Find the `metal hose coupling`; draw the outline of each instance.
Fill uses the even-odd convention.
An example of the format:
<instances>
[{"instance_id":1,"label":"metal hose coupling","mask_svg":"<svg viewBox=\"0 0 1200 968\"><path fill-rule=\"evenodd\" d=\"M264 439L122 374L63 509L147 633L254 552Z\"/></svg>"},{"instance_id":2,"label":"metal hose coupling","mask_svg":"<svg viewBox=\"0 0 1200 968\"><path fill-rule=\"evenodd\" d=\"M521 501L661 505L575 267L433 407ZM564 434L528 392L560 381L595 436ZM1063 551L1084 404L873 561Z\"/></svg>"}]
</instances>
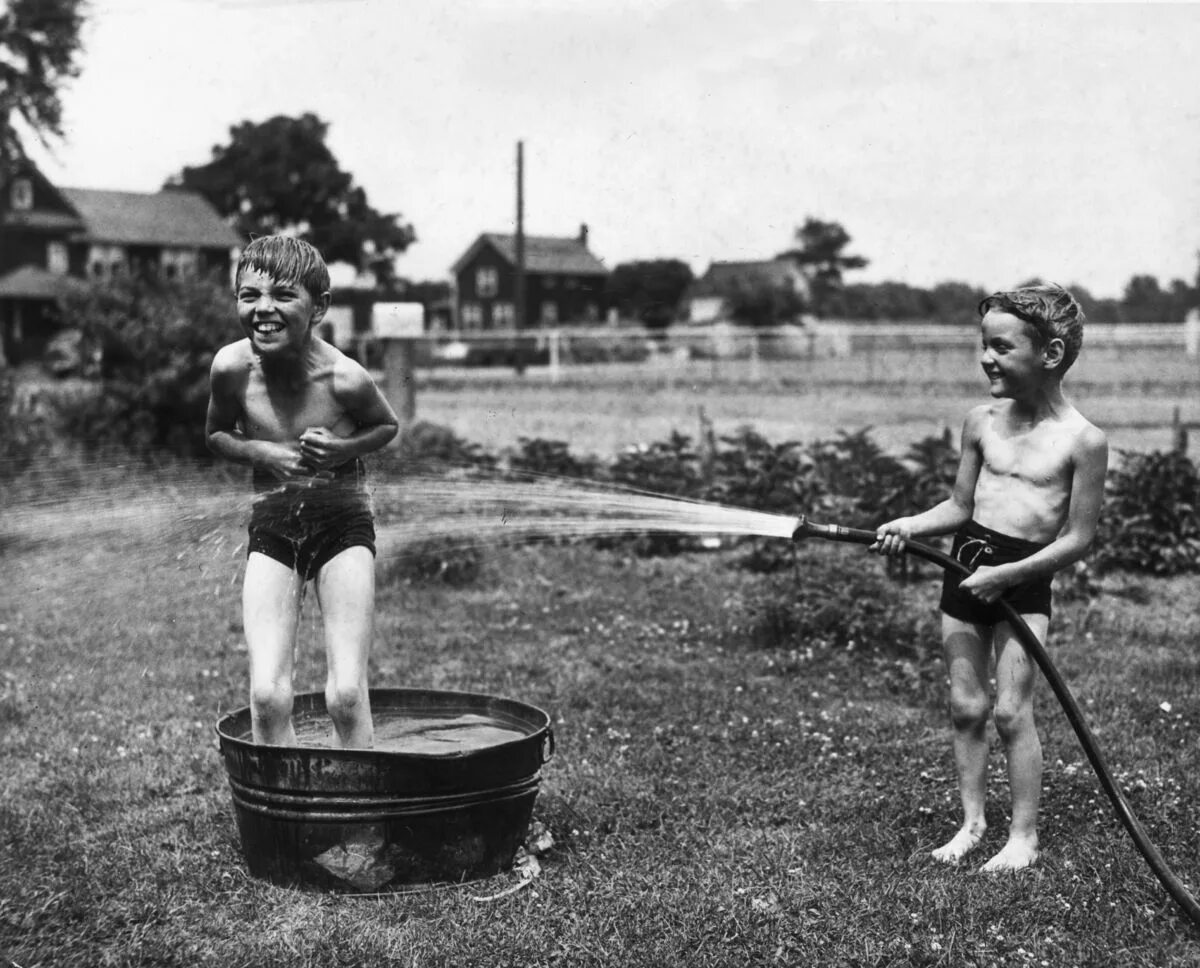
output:
<instances>
[{"instance_id":1,"label":"metal hose coupling","mask_svg":"<svg viewBox=\"0 0 1200 968\"><path fill-rule=\"evenodd\" d=\"M811 521L805 516L801 515L798 519L798 524L793 532L791 540L797 544L810 537L814 537L828 540L864 544L873 544L877 535L872 531L850 528L834 524L823 524Z\"/></svg>"}]
</instances>

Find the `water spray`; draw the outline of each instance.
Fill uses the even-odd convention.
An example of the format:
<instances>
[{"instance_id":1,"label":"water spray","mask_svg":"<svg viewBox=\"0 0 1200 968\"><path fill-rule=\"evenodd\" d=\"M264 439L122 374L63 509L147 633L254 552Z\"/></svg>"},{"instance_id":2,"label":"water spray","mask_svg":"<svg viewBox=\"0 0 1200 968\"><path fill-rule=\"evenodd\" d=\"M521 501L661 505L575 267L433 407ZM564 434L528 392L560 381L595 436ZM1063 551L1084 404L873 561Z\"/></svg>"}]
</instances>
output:
<instances>
[{"instance_id":1,"label":"water spray","mask_svg":"<svg viewBox=\"0 0 1200 968\"><path fill-rule=\"evenodd\" d=\"M1068 719L1118 818L1158 880L1193 923L1200 926L1200 905L1169 866L1149 837L1111 774L1076 701L1037 637L1013 607L1002 599L997 603L1025 649L1039 667ZM797 520L791 539L796 543L811 538L866 545L872 545L878 536L872 531L814 522L801 515ZM953 557L923 543L908 540L904 551L963 577L971 574L971 570Z\"/></svg>"}]
</instances>

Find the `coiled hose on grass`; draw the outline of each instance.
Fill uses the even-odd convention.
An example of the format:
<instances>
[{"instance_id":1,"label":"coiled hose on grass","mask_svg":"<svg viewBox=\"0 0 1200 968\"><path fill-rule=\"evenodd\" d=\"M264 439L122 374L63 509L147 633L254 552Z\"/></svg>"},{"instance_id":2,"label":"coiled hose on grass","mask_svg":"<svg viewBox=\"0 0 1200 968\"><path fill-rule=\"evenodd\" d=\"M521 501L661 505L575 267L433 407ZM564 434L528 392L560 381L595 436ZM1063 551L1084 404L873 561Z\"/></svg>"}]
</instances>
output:
<instances>
[{"instance_id":1,"label":"coiled hose on grass","mask_svg":"<svg viewBox=\"0 0 1200 968\"><path fill-rule=\"evenodd\" d=\"M1117 816L1146 862L1165 889L1195 925L1200 926L1200 905L1169 866L1156 846L1150 839L1110 772L1074 698L1037 637L1012 606L1002 600L998 603L1022 644L1041 670L1076 734ZM876 532L812 522L801 516L791 539L797 542L809 537L867 545L875 543ZM904 551L962 576L971 575L971 570L953 557L920 542L908 541Z\"/></svg>"}]
</instances>

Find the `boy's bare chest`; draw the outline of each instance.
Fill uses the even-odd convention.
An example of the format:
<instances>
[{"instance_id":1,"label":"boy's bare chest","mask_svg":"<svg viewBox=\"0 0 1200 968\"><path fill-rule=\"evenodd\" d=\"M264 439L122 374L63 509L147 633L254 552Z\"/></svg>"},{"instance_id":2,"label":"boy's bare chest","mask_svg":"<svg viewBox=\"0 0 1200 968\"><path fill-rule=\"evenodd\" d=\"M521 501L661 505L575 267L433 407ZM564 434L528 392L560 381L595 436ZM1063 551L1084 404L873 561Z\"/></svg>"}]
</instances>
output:
<instances>
[{"instance_id":1,"label":"boy's bare chest","mask_svg":"<svg viewBox=\"0 0 1200 968\"><path fill-rule=\"evenodd\" d=\"M252 438L283 441L296 439L308 428L324 427L341 436L353 430L354 422L334 396L331 379L320 379L292 387L270 385L261 378L252 378L246 388L244 407L245 432Z\"/></svg>"},{"instance_id":2,"label":"boy's bare chest","mask_svg":"<svg viewBox=\"0 0 1200 968\"><path fill-rule=\"evenodd\" d=\"M996 476L1020 480L1036 486L1047 487L1064 486L1070 482L1070 434L1053 427L1039 427L1031 430L1018 432L990 432L985 434L981 441L984 471Z\"/></svg>"}]
</instances>

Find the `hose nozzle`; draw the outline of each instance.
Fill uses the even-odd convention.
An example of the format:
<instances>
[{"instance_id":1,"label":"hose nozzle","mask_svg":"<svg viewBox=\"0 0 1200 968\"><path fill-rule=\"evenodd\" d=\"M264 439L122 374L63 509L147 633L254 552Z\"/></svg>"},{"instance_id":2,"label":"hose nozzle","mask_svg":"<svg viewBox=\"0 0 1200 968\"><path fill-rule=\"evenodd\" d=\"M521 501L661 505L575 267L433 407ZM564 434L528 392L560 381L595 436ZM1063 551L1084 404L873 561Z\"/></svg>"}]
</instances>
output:
<instances>
[{"instance_id":1,"label":"hose nozzle","mask_svg":"<svg viewBox=\"0 0 1200 968\"><path fill-rule=\"evenodd\" d=\"M799 543L809 537L816 537L828 540L871 545L876 539L875 532L850 528L832 524L821 524L810 520L801 514L798 519L798 524L792 535L792 542Z\"/></svg>"}]
</instances>

